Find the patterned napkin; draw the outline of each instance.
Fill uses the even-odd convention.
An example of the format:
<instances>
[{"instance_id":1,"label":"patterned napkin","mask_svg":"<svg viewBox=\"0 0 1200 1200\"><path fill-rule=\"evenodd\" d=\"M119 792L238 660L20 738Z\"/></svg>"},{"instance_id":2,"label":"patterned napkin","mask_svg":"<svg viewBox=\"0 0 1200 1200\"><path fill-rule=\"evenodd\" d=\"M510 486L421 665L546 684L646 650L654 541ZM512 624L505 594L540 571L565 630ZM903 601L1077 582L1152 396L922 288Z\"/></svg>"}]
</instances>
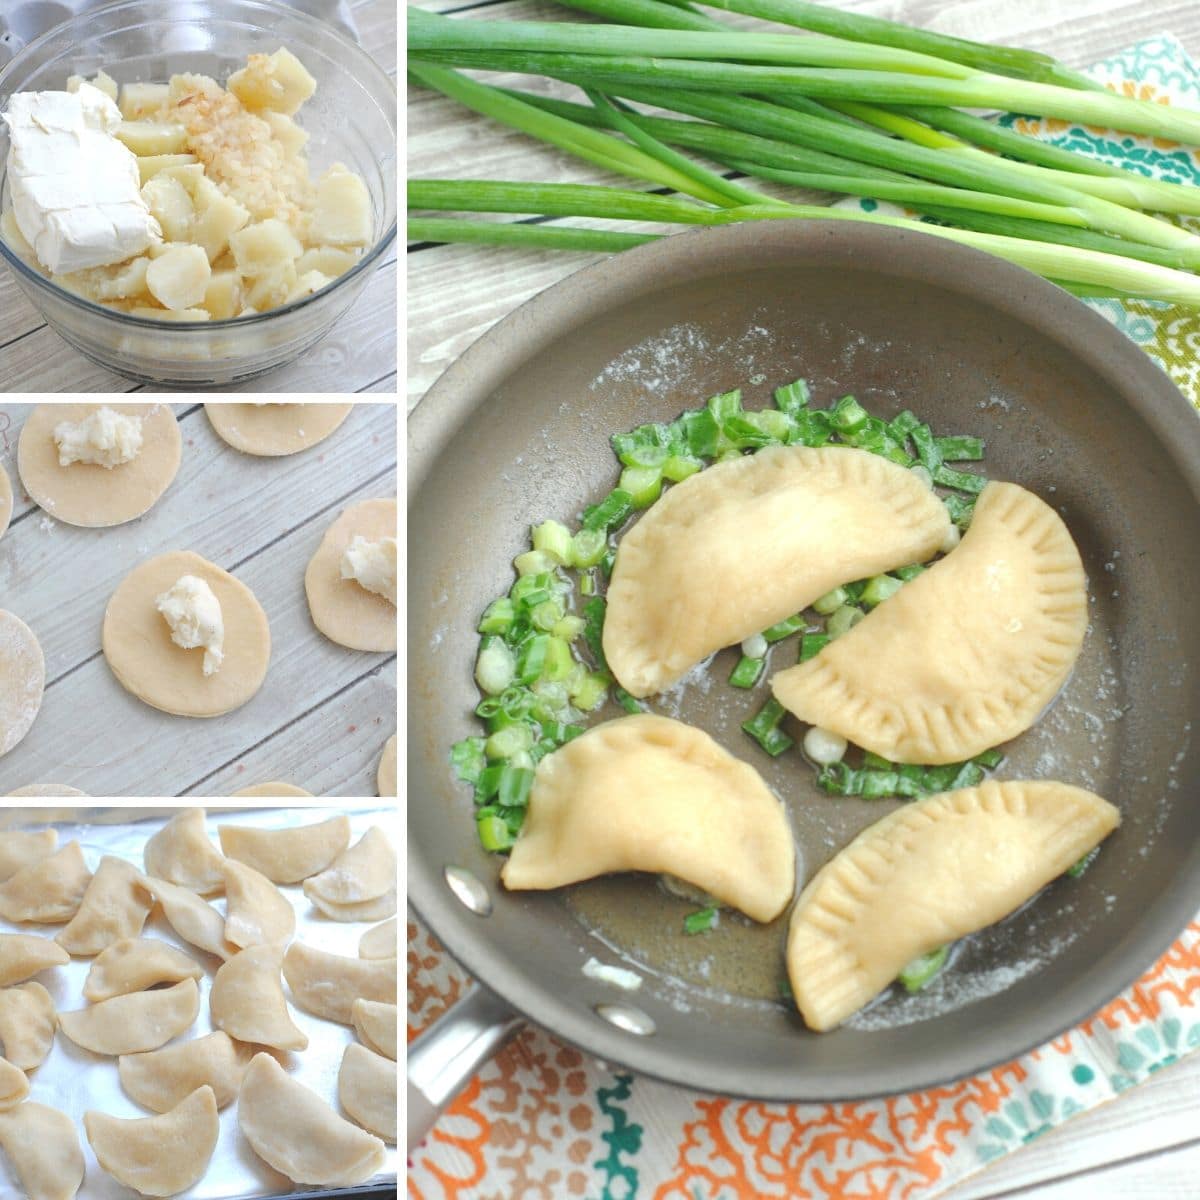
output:
<instances>
[{"instance_id":1,"label":"patterned napkin","mask_svg":"<svg viewBox=\"0 0 1200 1200\"><path fill-rule=\"evenodd\" d=\"M866 1103L785 1105L745 1102L679 1089L604 1067L539 1030L527 1030L472 1081L410 1161L409 1196L423 1200L561 1200L576 1196L609 1200L759 1200L763 1198L926 1200L1080 1112L1096 1107L1200 1046L1200 914L1144 978L1075 1030L1013 1062L946 1087ZM1200 315L1163 304L1094 300L1088 302L1155 358L1192 402L1200 408ZM1200 185L1200 156L1158 139L1128 137L1058 121L1005 116L1002 123L1072 149L1078 148L1160 178ZM1176 40L1151 38L1092 69L1093 76L1133 96L1200 109L1200 74ZM413 1038L462 994L470 981L413 917L408 924L408 1037Z\"/></svg>"}]
</instances>

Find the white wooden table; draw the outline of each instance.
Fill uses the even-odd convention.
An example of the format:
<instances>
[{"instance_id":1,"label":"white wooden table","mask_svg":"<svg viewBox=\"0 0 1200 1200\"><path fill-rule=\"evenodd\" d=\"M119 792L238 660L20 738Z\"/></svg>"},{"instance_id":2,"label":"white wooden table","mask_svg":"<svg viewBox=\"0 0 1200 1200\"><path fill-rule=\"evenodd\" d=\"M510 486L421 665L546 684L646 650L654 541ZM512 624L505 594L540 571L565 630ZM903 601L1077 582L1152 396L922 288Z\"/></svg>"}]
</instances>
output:
<instances>
[{"instance_id":1,"label":"white wooden table","mask_svg":"<svg viewBox=\"0 0 1200 1200\"><path fill-rule=\"evenodd\" d=\"M1043 1200L1080 1200L1107 1197L1195 1200L1200 1194L1200 1055L1193 1055L1107 1106L1077 1118L989 1168L951 1193L955 1200L981 1200L1017 1194ZM440 374L487 329L527 299L603 255L472 246L418 246L408 254L408 405L414 406ZM1051 53L1072 67L1085 66L1155 33L1172 33L1200 61L1200 5L1193 0L826 0L844 8L912 23L953 35L1021 45ZM626 181L478 116L439 95L412 88L409 101L409 176L603 183L631 187ZM422 0L423 6L465 18L586 19L541 0ZM559 90L529 77L491 75L489 81L525 89ZM601 227L603 223L572 218L556 222ZM623 229L655 228L622 223Z\"/></svg>"},{"instance_id":2,"label":"white wooden table","mask_svg":"<svg viewBox=\"0 0 1200 1200\"><path fill-rule=\"evenodd\" d=\"M318 345L284 368L222 391L265 393L397 393L397 252L394 248L383 259L355 303ZM0 393L138 393L149 389L88 360L51 330L15 282L11 272L0 267ZM395 79L397 68L397 6L394 0L350 0L361 46Z\"/></svg>"},{"instance_id":3,"label":"white wooden table","mask_svg":"<svg viewBox=\"0 0 1200 1200\"><path fill-rule=\"evenodd\" d=\"M37 635L46 658L46 689L40 713L25 740L0 759L0 796L35 781L69 784L97 797L227 796L234 790L275 779L290 782L316 795L374 797L376 768L384 743L397 729L396 655L352 651L328 641L312 624L304 592L303 573L325 532L343 509L361 500L396 495L397 410L393 401L362 401L329 439L300 454L271 459L243 455L215 436L201 404L174 405L183 441L182 463L174 482L145 517L110 529L82 529L49 518L24 495L16 470L17 437L32 406L0 402L0 464L13 484L14 512L9 530L0 540L0 605L25 621ZM103 611L115 587L138 563L169 550L193 550L234 574L251 588L268 615L272 642L271 663L263 687L248 704L222 717L190 720L161 713L136 699L119 685L99 650Z\"/></svg>"}]
</instances>

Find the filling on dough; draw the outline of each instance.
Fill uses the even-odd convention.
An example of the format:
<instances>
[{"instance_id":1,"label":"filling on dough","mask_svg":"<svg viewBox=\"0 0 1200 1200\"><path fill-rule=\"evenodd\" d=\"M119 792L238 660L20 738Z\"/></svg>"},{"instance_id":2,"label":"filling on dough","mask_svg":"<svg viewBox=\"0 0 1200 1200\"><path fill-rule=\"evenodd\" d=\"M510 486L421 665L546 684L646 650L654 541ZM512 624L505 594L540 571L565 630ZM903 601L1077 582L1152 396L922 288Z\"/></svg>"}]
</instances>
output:
<instances>
[{"instance_id":1,"label":"filling on dough","mask_svg":"<svg viewBox=\"0 0 1200 1200\"><path fill-rule=\"evenodd\" d=\"M156 598L156 607L171 628L171 640L184 649L204 648L203 675L210 676L220 668L223 657L224 625L220 603L210 587L204 580L192 575L184 575L167 591Z\"/></svg>"},{"instance_id":2,"label":"filling on dough","mask_svg":"<svg viewBox=\"0 0 1200 1200\"><path fill-rule=\"evenodd\" d=\"M105 405L76 424L65 420L54 427L53 438L58 448L59 465L64 467L77 463L101 466L109 470L134 459L143 447L142 417L123 415Z\"/></svg>"},{"instance_id":3,"label":"filling on dough","mask_svg":"<svg viewBox=\"0 0 1200 1200\"><path fill-rule=\"evenodd\" d=\"M370 541L361 535L356 535L342 557L340 568L342 579L353 580L366 590L387 598L394 606L397 602L397 539L390 537L375 541Z\"/></svg>"}]
</instances>

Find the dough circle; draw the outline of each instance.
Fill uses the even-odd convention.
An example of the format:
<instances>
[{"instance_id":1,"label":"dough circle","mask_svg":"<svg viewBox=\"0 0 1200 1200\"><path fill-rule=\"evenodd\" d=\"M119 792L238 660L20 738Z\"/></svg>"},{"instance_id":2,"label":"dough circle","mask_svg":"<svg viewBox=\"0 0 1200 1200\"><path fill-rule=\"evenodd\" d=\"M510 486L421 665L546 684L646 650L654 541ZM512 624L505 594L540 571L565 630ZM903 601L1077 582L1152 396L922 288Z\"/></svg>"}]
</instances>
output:
<instances>
[{"instance_id":1,"label":"dough circle","mask_svg":"<svg viewBox=\"0 0 1200 1200\"><path fill-rule=\"evenodd\" d=\"M13 497L10 481L4 468L0 465L0 537L4 534L9 524L13 509Z\"/></svg>"},{"instance_id":2,"label":"dough circle","mask_svg":"<svg viewBox=\"0 0 1200 1200\"><path fill-rule=\"evenodd\" d=\"M377 794L381 797L395 797L397 793L397 735L393 734L386 743L380 759L377 774Z\"/></svg>"},{"instance_id":3,"label":"dough circle","mask_svg":"<svg viewBox=\"0 0 1200 1200\"><path fill-rule=\"evenodd\" d=\"M261 687L269 664L271 645L268 618L251 590L230 574L192 551L176 551L152 558L134 569L115 590L105 610L102 633L102 649L111 670L127 691L156 709L178 716L213 717L232 711L249 701ZM203 649L186 650L172 642L170 627L155 606L155 599L185 574L197 576L210 586L221 607L225 630L224 661L211 677L202 674Z\"/></svg>"},{"instance_id":4,"label":"dough circle","mask_svg":"<svg viewBox=\"0 0 1200 1200\"><path fill-rule=\"evenodd\" d=\"M312 447L330 436L350 414L353 404L288 403L284 404L220 403L211 402L205 405L207 416L214 430L221 439L237 450L254 456L282 456L294 454Z\"/></svg>"},{"instance_id":5,"label":"dough circle","mask_svg":"<svg viewBox=\"0 0 1200 1200\"><path fill-rule=\"evenodd\" d=\"M397 535L397 507L395 499L375 499L361 502L345 510L327 531L305 574L305 589L314 625L329 639L351 649L380 652L397 650L397 607L384 597L368 591L355 581L341 577L341 559L356 534L373 541Z\"/></svg>"},{"instance_id":6,"label":"dough circle","mask_svg":"<svg viewBox=\"0 0 1200 1200\"><path fill-rule=\"evenodd\" d=\"M65 467L59 465L57 444L53 440L53 429L61 422L79 423L105 404L46 404L37 406L23 425L18 445L18 473L29 497L50 515L68 524L84 527L109 527L137 519L150 509L174 480L181 461L181 435L173 412L168 404L112 404L106 406L123 415L142 417L143 444L135 459L110 469L98 465L78 463Z\"/></svg>"},{"instance_id":7,"label":"dough circle","mask_svg":"<svg viewBox=\"0 0 1200 1200\"><path fill-rule=\"evenodd\" d=\"M269 782L242 789L231 794L232 797L267 797L294 796L311 797L313 793L284 782Z\"/></svg>"},{"instance_id":8,"label":"dough circle","mask_svg":"<svg viewBox=\"0 0 1200 1200\"><path fill-rule=\"evenodd\" d=\"M44 656L38 640L30 628L11 612L0 610L0 756L9 752L24 738L35 720L42 701L45 679Z\"/></svg>"},{"instance_id":9,"label":"dough circle","mask_svg":"<svg viewBox=\"0 0 1200 1200\"><path fill-rule=\"evenodd\" d=\"M50 797L80 797L88 794L66 785L60 785L52 784L36 784L26 786L6 794L10 797L25 796Z\"/></svg>"}]
</instances>

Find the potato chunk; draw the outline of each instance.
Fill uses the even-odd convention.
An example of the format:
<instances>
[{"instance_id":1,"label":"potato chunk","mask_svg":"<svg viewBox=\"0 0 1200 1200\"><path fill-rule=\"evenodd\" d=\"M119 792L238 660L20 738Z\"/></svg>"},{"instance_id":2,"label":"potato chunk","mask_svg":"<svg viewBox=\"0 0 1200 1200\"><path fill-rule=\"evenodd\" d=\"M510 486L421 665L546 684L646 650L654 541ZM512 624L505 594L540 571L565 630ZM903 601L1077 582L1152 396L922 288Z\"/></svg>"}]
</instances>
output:
<instances>
[{"instance_id":1,"label":"potato chunk","mask_svg":"<svg viewBox=\"0 0 1200 1200\"><path fill-rule=\"evenodd\" d=\"M203 301L211 275L208 257L200 246L173 246L149 264L146 279L148 290L165 308L175 311L196 307Z\"/></svg>"},{"instance_id":2,"label":"potato chunk","mask_svg":"<svg viewBox=\"0 0 1200 1200\"><path fill-rule=\"evenodd\" d=\"M316 90L316 82L295 56L282 47L271 55L255 54L248 55L247 66L231 75L227 82L227 89L236 95L245 107L251 111L271 110L289 115L293 115Z\"/></svg>"},{"instance_id":3,"label":"potato chunk","mask_svg":"<svg viewBox=\"0 0 1200 1200\"><path fill-rule=\"evenodd\" d=\"M182 322L207 321L211 319L210 314L202 308L191 308L176 310L161 309L148 306L138 306L129 310L132 315L161 321Z\"/></svg>"},{"instance_id":4,"label":"potato chunk","mask_svg":"<svg viewBox=\"0 0 1200 1200\"><path fill-rule=\"evenodd\" d=\"M215 261L228 249L230 236L245 227L250 219L250 212L222 191L214 182L202 176L196 183L193 195L198 215L193 225L191 241L204 248L211 263Z\"/></svg>"},{"instance_id":5,"label":"potato chunk","mask_svg":"<svg viewBox=\"0 0 1200 1200\"><path fill-rule=\"evenodd\" d=\"M303 247L285 223L275 218L268 219L248 226L230 236L229 241L239 272L245 276L256 278L277 271L285 265L292 266L303 251Z\"/></svg>"},{"instance_id":6,"label":"potato chunk","mask_svg":"<svg viewBox=\"0 0 1200 1200\"><path fill-rule=\"evenodd\" d=\"M160 173L143 186L141 193L153 216L157 219L167 242L184 242L189 240L195 212L191 197L179 180L165 173Z\"/></svg>"},{"instance_id":7,"label":"potato chunk","mask_svg":"<svg viewBox=\"0 0 1200 1200\"><path fill-rule=\"evenodd\" d=\"M168 99L169 87L165 84L143 83L127 83L121 90L119 105L123 118L128 122L132 122L143 116L155 113L162 108Z\"/></svg>"},{"instance_id":8,"label":"potato chunk","mask_svg":"<svg viewBox=\"0 0 1200 1200\"><path fill-rule=\"evenodd\" d=\"M309 139L309 133L301 127L289 116L283 113L269 110L264 110L259 114L271 129L274 136L282 145L286 156L295 157L303 150Z\"/></svg>"},{"instance_id":9,"label":"potato chunk","mask_svg":"<svg viewBox=\"0 0 1200 1200\"><path fill-rule=\"evenodd\" d=\"M52 277L55 282L96 302L105 302L143 296L146 290L147 272L151 260L145 256L140 256L124 263L87 269L66 275Z\"/></svg>"},{"instance_id":10,"label":"potato chunk","mask_svg":"<svg viewBox=\"0 0 1200 1200\"><path fill-rule=\"evenodd\" d=\"M212 273L205 294L202 307L215 319L228 319L236 316L241 306L242 290L240 277L236 271L230 269Z\"/></svg>"},{"instance_id":11,"label":"potato chunk","mask_svg":"<svg viewBox=\"0 0 1200 1200\"><path fill-rule=\"evenodd\" d=\"M308 248L296 263L298 273L302 275L309 271L317 271L332 279L346 272L358 261L360 256L355 250L326 246Z\"/></svg>"},{"instance_id":12,"label":"potato chunk","mask_svg":"<svg viewBox=\"0 0 1200 1200\"><path fill-rule=\"evenodd\" d=\"M115 130L115 134L135 155L144 156L175 154L183 151L187 140L187 134L183 125L144 121L132 121L126 120Z\"/></svg>"},{"instance_id":13,"label":"potato chunk","mask_svg":"<svg viewBox=\"0 0 1200 1200\"><path fill-rule=\"evenodd\" d=\"M165 154L146 156L138 159L140 181L143 186L153 178L161 171L180 166L193 165L199 165L193 155L187 154Z\"/></svg>"},{"instance_id":14,"label":"potato chunk","mask_svg":"<svg viewBox=\"0 0 1200 1200\"><path fill-rule=\"evenodd\" d=\"M297 277L294 263L288 262L275 269L250 280L245 296L246 303L260 312L273 308L286 302L297 282Z\"/></svg>"},{"instance_id":15,"label":"potato chunk","mask_svg":"<svg viewBox=\"0 0 1200 1200\"><path fill-rule=\"evenodd\" d=\"M332 279L315 270L311 270L298 275L297 281L287 296L289 302L314 294L331 283Z\"/></svg>"},{"instance_id":16,"label":"potato chunk","mask_svg":"<svg viewBox=\"0 0 1200 1200\"><path fill-rule=\"evenodd\" d=\"M364 246L371 242L373 233L371 199L365 184L360 177L339 163L335 163L322 175L317 185L316 205L309 231L309 240L314 243L337 246L355 245Z\"/></svg>"}]
</instances>

